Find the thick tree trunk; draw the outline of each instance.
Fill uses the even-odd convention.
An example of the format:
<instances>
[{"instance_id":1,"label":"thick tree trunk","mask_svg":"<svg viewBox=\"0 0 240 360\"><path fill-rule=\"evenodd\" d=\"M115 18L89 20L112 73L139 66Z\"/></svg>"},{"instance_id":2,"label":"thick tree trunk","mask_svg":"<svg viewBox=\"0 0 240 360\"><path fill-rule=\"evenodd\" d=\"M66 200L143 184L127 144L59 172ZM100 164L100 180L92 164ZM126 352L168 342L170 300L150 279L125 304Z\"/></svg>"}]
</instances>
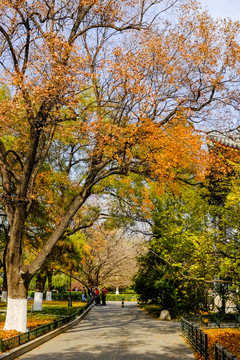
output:
<instances>
[{"instance_id":1,"label":"thick tree trunk","mask_svg":"<svg viewBox=\"0 0 240 360\"><path fill-rule=\"evenodd\" d=\"M22 280L20 274L16 274L16 275L12 281L8 283L8 291L7 310L6 319L5 323L4 330L16 330L20 332L27 332L27 292L28 288ZM16 288L17 288L19 296L16 296Z\"/></svg>"},{"instance_id":2,"label":"thick tree trunk","mask_svg":"<svg viewBox=\"0 0 240 360\"><path fill-rule=\"evenodd\" d=\"M31 278L24 270L24 267L22 263L22 250L21 246L22 242L22 235L25 210L23 205L18 207L16 205L15 215L16 215L12 224L9 242L7 247L6 258L7 285L8 291L7 313L4 330L16 330L22 332L27 332L27 294L29 282Z\"/></svg>"},{"instance_id":3,"label":"thick tree trunk","mask_svg":"<svg viewBox=\"0 0 240 360\"><path fill-rule=\"evenodd\" d=\"M28 282L22 278L22 273L18 266L15 266L14 261L11 264L10 260L7 266L7 270L8 292L7 311L5 325L3 330L16 330L22 332L27 332L27 300Z\"/></svg>"},{"instance_id":4,"label":"thick tree trunk","mask_svg":"<svg viewBox=\"0 0 240 360\"><path fill-rule=\"evenodd\" d=\"M4 330L16 330L20 332L27 332L27 299L12 299L8 297L7 306L7 312Z\"/></svg>"},{"instance_id":5,"label":"thick tree trunk","mask_svg":"<svg viewBox=\"0 0 240 360\"><path fill-rule=\"evenodd\" d=\"M11 278L11 281L8 281L8 293L7 310L6 319L5 323L4 330L16 330L22 332L27 332L27 298L28 284L25 283L21 277L20 272L16 272L15 274L8 277Z\"/></svg>"}]
</instances>

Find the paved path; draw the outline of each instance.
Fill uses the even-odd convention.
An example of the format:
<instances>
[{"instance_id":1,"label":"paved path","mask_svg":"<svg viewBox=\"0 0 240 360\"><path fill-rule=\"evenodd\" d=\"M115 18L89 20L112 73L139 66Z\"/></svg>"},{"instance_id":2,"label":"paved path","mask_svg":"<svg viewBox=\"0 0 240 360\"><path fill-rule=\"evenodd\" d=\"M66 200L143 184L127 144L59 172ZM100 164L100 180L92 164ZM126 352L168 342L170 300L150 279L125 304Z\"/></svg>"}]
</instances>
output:
<instances>
[{"instance_id":1,"label":"paved path","mask_svg":"<svg viewBox=\"0 0 240 360\"><path fill-rule=\"evenodd\" d=\"M175 321L167 322L153 319L146 315L142 310L137 307L136 303L125 302L125 307L121 308L121 302L108 302L106 306L99 306L92 309L84 320L71 329L19 358L19 359L36 360L133 360L150 360L154 359L169 360L188 360L195 359L192 350L181 335L180 323Z\"/></svg>"}]
</instances>

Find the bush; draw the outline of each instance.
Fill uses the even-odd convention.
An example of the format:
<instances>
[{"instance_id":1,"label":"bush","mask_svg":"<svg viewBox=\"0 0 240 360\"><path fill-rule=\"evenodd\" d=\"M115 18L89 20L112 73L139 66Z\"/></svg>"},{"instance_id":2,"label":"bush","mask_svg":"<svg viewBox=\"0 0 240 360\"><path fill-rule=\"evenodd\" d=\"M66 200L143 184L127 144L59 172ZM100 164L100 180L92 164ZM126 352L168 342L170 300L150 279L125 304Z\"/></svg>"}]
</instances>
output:
<instances>
[{"instance_id":1,"label":"bush","mask_svg":"<svg viewBox=\"0 0 240 360\"><path fill-rule=\"evenodd\" d=\"M137 296L138 295L129 293L119 294L114 294L108 293L107 296L107 300L110 301L122 301L123 297L124 299L124 301L137 301ZM52 300L55 301L68 301L70 296L70 292L69 291L67 292L58 292L60 293L54 292L52 294ZM82 297L82 292L77 291L73 291L72 293L71 291L71 297L72 301L81 301ZM27 296L33 299L34 297L34 292L29 292ZM43 299L45 299L46 298L46 294L44 292Z\"/></svg>"},{"instance_id":2,"label":"bush","mask_svg":"<svg viewBox=\"0 0 240 360\"><path fill-rule=\"evenodd\" d=\"M152 304L146 303L142 303L141 302L140 307L144 310L150 315L155 318L159 318L160 314L163 309L163 307L159 304Z\"/></svg>"},{"instance_id":3,"label":"bush","mask_svg":"<svg viewBox=\"0 0 240 360\"><path fill-rule=\"evenodd\" d=\"M70 297L70 292L68 291L69 292L53 293L52 295L52 299L58 301L68 301ZM77 292L73 291L72 293L71 291L71 297L72 301L81 301L82 297L82 292Z\"/></svg>"},{"instance_id":4,"label":"bush","mask_svg":"<svg viewBox=\"0 0 240 360\"><path fill-rule=\"evenodd\" d=\"M127 294L109 294L108 292L107 296L107 300L110 301L122 301L123 298L125 302L126 301L137 301L137 296L135 295L136 296L132 295L134 296Z\"/></svg>"},{"instance_id":5,"label":"bush","mask_svg":"<svg viewBox=\"0 0 240 360\"><path fill-rule=\"evenodd\" d=\"M68 301L70 296L70 292L69 291L67 292L62 292L56 293L58 292L52 292L52 300L55 301ZM71 293L71 297L72 301L81 301L82 299L82 292L77 291L79 292L72 291ZM34 299L34 292L28 292L28 297ZM43 294L43 299L46 299L46 293Z\"/></svg>"}]
</instances>

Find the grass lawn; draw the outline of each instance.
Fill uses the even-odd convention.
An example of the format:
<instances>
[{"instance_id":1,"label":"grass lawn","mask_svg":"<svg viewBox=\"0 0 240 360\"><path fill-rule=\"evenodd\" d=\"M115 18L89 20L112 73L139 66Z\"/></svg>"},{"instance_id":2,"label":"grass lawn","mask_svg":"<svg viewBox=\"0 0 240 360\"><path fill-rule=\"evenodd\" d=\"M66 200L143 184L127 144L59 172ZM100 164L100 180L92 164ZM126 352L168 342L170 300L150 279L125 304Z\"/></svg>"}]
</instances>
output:
<instances>
[{"instance_id":1,"label":"grass lawn","mask_svg":"<svg viewBox=\"0 0 240 360\"><path fill-rule=\"evenodd\" d=\"M86 305L86 303L80 302L73 302L72 307L68 307L68 302L47 301L43 301L43 311L36 311L32 312L31 309L33 301L28 301L28 316L27 327L30 329L46 324L50 323L64 316L68 316L73 314ZM3 330L5 320L6 312L6 303L0 303L0 338L5 339L18 335L18 331L7 331Z\"/></svg>"}]
</instances>

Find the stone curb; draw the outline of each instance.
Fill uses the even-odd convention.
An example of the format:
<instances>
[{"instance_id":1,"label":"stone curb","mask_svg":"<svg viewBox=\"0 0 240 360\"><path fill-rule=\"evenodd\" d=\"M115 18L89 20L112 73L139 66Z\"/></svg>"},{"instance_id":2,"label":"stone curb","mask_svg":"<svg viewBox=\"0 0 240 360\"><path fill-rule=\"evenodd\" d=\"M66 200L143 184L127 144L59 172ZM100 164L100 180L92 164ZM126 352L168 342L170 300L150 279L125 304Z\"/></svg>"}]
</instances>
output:
<instances>
[{"instance_id":1,"label":"stone curb","mask_svg":"<svg viewBox=\"0 0 240 360\"><path fill-rule=\"evenodd\" d=\"M81 315L69 323L63 326L37 338L27 343L13 349L6 353L4 353L0 355L0 359L8 360L12 360L28 352L53 338L66 331L77 324L77 323L83 319L92 308L94 304L92 304Z\"/></svg>"}]
</instances>

